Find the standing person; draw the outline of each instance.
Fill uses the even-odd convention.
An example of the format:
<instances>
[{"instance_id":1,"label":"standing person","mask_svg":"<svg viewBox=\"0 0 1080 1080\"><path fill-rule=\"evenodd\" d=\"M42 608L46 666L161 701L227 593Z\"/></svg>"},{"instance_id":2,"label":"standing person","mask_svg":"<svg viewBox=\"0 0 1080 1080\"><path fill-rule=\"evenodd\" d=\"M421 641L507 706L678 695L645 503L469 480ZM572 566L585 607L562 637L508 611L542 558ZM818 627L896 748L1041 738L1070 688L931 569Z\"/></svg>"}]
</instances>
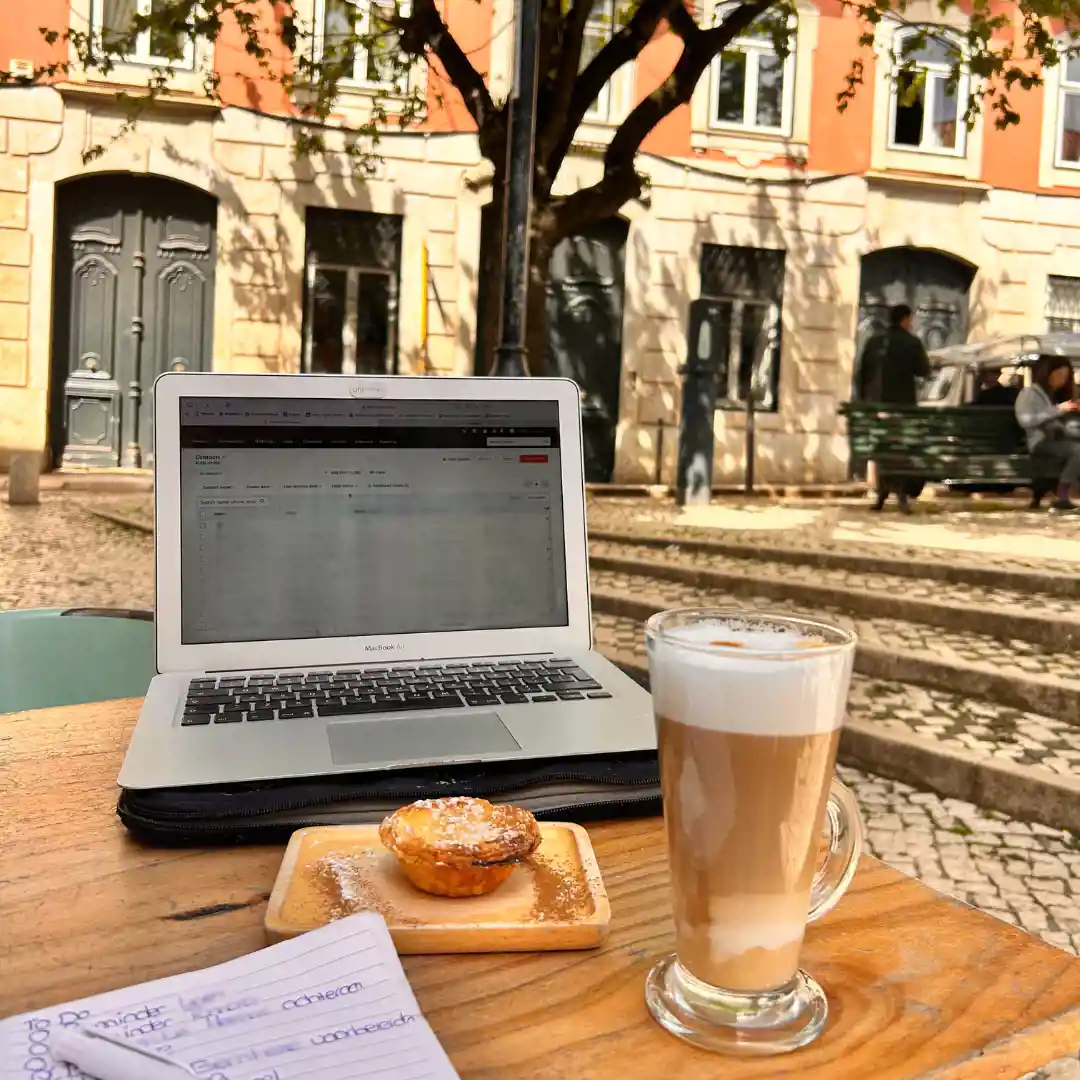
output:
<instances>
[{"instance_id":1,"label":"standing person","mask_svg":"<svg viewBox=\"0 0 1080 1080\"><path fill-rule=\"evenodd\" d=\"M858 398L865 402L910 406L917 405L918 380L930 376L929 359L921 341L911 330L913 313L909 305L899 304L889 309L889 329L872 335L864 347L859 369ZM908 500L916 488L910 481L892 480L879 473L877 484L877 496L874 508L877 512L883 509L891 489L896 491L902 513L910 512Z\"/></svg>"},{"instance_id":2,"label":"standing person","mask_svg":"<svg viewBox=\"0 0 1080 1080\"><path fill-rule=\"evenodd\" d=\"M1032 384L1021 391L1015 405L1015 415L1026 436L1029 453L1034 457L1048 458L1061 465L1055 501L1050 505L1051 512L1071 512L1078 508L1070 499L1071 486L1080 481L1080 442L1069 437L1062 416L1080 410L1080 404L1072 398L1072 373L1070 361L1064 357L1044 357L1033 367Z\"/></svg>"}]
</instances>

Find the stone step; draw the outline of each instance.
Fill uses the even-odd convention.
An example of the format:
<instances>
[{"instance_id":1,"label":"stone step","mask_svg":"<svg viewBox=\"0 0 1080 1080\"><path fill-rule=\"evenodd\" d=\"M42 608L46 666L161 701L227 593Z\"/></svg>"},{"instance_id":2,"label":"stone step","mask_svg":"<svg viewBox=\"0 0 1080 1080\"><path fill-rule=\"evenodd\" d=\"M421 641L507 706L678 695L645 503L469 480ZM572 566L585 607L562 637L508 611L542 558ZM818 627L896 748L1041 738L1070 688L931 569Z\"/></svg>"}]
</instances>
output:
<instances>
[{"instance_id":1,"label":"stone step","mask_svg":"<svg viewBox=\"0 0 1080 1080\"><path fill-rule=\"evenodd\" d=\"M859 616L890 618L925 624L956 632L975 632L1009 642L1019 639L1062 652L1080 644L1080 625L1074 601L1045 593L1035 594L875 574L871 575L811 566L761 567L740 559L670 548L661 553L645 546L598 541L590 545L590 565L594 570L648 577L738 596L753 596L773 601L795 602L821 610L832 609Z\"/></svg>"},{"instance_id":2,"label":"stone step","mask_svg":"<svg viewBox=\"0 0 1080 1080\"><path fill-rule=\"evenodd\" d=\"M1053 719L968 700L957 694L942 694L855 675L840 747L840 762L856 768L1027 821L1080 834L1080 779L1073 772L1074 763L1080 760L1080 731ZM594 617L597 649L647 687L648 672L640 621L600 613Z\"/></svg>"},{"instance_id":3,"label":"stone step","mask_svg":"<svg viewBox=\"0 0 1080 1080\"><path fill-rule=\"evenodd\" d=\"M746 568L757 562L845 571L862 576L881 575L979 587L1029 595L1042 593L1062 598L1080 598L1080 575L1033 569L987 565L978 561L978 553L964 553L965 561L957 561L955 552L905 549L896 554L867 552L868 545L835 545L831 548L755 543L681 536L682 530L626 530L589 529L590 542L702 554L725 560L736 560Z\"/></svg>"},{"instance_id":4,"label":"stone step","mask_svg":"<svg viewBox=\"0 0 1080 1080\"><path fill-rule=\"evenodd\" d=\"M683 606L703 606L766 609L839 621L855 629L860 639L855 664L860 674L955 692L1080 725L1080 656L1072 651L1058 652L1020 639L1005 643L984 633L945 631L925 624L890 618L852 618L839 608L821 605L811 606L780 602L769 596L740 595L644 576L595 569L591 574L593 612L630 618L638 625L656 611Z\"/></svg>"}]
</instances>

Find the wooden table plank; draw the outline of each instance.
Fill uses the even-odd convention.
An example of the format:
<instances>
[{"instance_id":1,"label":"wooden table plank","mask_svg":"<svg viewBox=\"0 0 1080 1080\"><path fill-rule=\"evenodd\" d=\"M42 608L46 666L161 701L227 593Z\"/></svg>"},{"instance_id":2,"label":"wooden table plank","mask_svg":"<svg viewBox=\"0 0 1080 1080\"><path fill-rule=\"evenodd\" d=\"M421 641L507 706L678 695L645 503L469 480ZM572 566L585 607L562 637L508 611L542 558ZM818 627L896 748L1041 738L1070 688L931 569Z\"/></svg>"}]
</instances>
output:
<instances>
[{"instance_id":1,"label":"wooden table plank","mask_svg":"<svg viewBox=\"0 0 1080 1080\"><path fill-rule=\"evenodd\" d=\"M716 1059L665 1034L646 1014L642 990L647 967L672 946L670 906L661 822L654 819L603 824L589 828L613 905L612 933L604 948L591 952L407 958L405 964L421 1005L465 1080L632 1080L789 1077L829 1080L1011 1080L1080 1046L1080 960L866 858L847 898L808 933L804 962L830 996L831 1014L825 1037L794 1056L764 1060ZM224 961L262 946L264 905L283 852L279 846L199 850L146 849L130 840L114 816L115 779L138 702L116 702L0 717L0 864L0 1016Z\"/></svg>"}]
</instances>

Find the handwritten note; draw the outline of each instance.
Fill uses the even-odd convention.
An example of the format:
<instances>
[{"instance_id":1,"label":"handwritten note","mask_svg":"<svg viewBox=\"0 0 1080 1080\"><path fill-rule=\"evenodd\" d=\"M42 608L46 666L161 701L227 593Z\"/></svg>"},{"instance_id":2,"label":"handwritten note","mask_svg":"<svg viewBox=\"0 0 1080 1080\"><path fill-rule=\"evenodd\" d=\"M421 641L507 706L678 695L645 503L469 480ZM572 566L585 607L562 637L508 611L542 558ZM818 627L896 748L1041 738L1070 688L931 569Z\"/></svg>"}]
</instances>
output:
<instances>
[{"instance_id":1,"label":"handwritten note","mask_svg":"<svg viewBox=\"0 0 1080 1080\"><path fill-rule=\"evenodd\" d=\"M0 1021L0 1080L226 1080L456 1080L456 1072L418 1008L381 916L364 912L302 936L218 966Z\"/></svg>"}]
</instances>

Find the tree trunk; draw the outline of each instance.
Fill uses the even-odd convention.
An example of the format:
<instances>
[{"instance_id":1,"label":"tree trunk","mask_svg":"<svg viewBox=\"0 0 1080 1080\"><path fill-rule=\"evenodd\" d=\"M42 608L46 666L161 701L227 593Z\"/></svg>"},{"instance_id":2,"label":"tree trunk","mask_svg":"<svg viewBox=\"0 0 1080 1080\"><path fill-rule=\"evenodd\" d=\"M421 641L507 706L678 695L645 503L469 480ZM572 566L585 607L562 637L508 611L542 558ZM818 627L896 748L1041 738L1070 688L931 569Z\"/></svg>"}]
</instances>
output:
<instances>
[{"instance_id":1,"label":"tree trunk","mask_svg":"<svg viewBox=\"0 0 1080 1080\"><path fill-rule=\"evenodd\" d=\"M482 212L477 294L477 317L474 370L476 374L489 374L492 370L501 332L500 319L503 284L504 234L502 192L496 188L496 197ZM531 375L553 374L547 371L547 284L550 267L551 246L535 226L537 215L534 208L534 224L531 238L526 319L526 345L528 352L528 370Z\"/></svg>"},{"instance_id":2,"label":"tree trunk","mask_svg":"<svg viewBox=\"0 0 1080 1080\"><path fill-rule=\"evenodd\" d=\"M534 233L530 247L530 263L528 277L526 339L528 369L531 375L537 376L558 374L549 370L547 289L550 272L551 249L545 238Z\"/></svg>"}]
</instances>

